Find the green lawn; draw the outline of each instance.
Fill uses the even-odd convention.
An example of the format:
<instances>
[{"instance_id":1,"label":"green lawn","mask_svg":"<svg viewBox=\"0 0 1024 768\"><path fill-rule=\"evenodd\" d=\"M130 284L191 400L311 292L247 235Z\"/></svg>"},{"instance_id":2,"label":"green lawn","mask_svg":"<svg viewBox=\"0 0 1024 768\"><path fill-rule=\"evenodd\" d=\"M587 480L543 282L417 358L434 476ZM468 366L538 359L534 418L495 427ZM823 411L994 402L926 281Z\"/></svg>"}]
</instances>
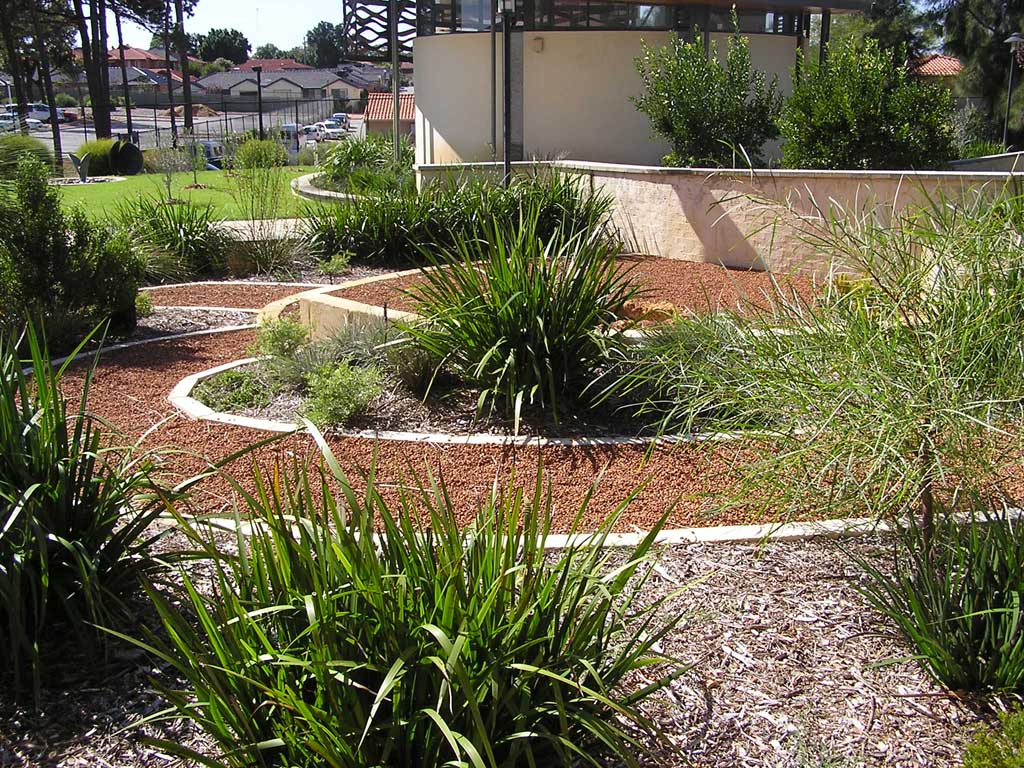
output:
<instances>
[{"instance_id":1,"label":"green lawn","mask_svg":"<svg viewBox=\"0 0 1024 768\"><path fill-rule=\"evenodd\" d=\"M121 204L134 200L142 196L165 197L164 175L158 174L141 174L119 182L100 183L84 186L71 186L61 188L63 202L67 205L82 205L91 219L100 219L114 213ZM216 215L226 220L244 218L232 196L233 182L221 171L204 171L197 174L199 184L206 188L185 189L193 183L193 176L191 172L175 173L172 185L173 194L176 199L187 199L199 204L212 203L215 207ZM289 186L292 179L316 170L308 166L288 166L283 169L282 180L284 187L280 217L300 216L305 200L292 194Z\"/></svg>"}]
</instances>

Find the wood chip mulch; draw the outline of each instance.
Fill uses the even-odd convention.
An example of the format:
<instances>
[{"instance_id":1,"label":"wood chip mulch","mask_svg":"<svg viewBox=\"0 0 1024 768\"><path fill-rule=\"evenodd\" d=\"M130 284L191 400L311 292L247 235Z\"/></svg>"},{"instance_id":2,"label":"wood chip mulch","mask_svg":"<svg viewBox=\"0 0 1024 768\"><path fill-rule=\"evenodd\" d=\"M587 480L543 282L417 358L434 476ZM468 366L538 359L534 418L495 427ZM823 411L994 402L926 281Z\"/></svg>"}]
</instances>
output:
<instances>
[{"instance_id":1,"label":"wood chip mulch","mask_svg":"<svg viewBox=\"0 0 1024 768\"><path fill-rule=\"evenodd\" d=\"M693 667L688 674L645 704L645 713L662 727L676 749L660 748L641 762L647 768L933 768L960 765L961 748L979 722L976 714L930 680L914 661L890 662L909 655L901 641L889 635L855 589L858 577L843 548L865 553L879 545L868 539L833 542L776 543L760 547L744 545L688 545L666 549L642 599L679 591L665 606L665 614L685 617L667 639L664 650ZM153 768L157 766L185 766L140 743L140 731L125 727L165 706L148 684L149 675L174 685L167 669L130 651L121 651L108 678L45 693L41 712L12 702L0 691L0 766L37 766L41 768ZM144 734L169 738L213 755L214 749L189 725L173 723L147 727ZM638 674L636 686L650 678Z\"/></svg>"},{"instance_id":2,"label":"wood chip mulch","mask_svg":"<svg viewBox=\"0 0 1024 768\"><path fill-rule=\"evenodd\" d=\"M622 260L623 268L629 270L634 280L642 288L644 301L655 303L662 302L672 304L681 312L703 314L725 308L741 311L754 307L763 307L781 295L788 301L812 302L817 289L812 279L806 276L786 276L746 270L728 269L718 265L655 257L630 257ZM405 292L424 281L418 274L337 290L333 295L359 302L404 311L415 311L415 303Z\"/></svg>"}]
</instances>

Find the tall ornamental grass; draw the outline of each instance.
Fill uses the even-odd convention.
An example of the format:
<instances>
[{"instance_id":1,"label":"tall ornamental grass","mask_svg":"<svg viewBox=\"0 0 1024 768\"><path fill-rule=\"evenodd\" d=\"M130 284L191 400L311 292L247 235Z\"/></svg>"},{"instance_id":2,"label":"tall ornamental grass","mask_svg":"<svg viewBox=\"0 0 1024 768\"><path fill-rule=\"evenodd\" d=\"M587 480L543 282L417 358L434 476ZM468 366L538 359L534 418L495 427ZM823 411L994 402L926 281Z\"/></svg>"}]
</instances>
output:
<instances>
[{"instance_id":1,"label":"tall ornamental grass","mask_svg":"<svg viewBox=\"0 0 1024 768\"><path fill-rule=\"evenodd\" d=\"M499 409L512 417L517 432L523 407L529 405L545 410L555 422L573 404L578 402L593 377L608 363L609 348L621 344L620 335L607 333L627 302L639 293L627 270L618 269L619 247L599 229L575 230L569 223L558 225L547 235L543 206L527 202L513 221L494 220L482 226L477 237L459 241L432 258L437 268L423 271L423 283L410 289L422 321L402 325L414 345L440 361L440 368L480 390L478 410Z\"/></svg>"},{"instance_id":2,"label":"tall ornamental grass","mask_svg":"<svg viewBox=\"0 0 1024 768\"><path fill-rule=\"evenodd\" d=\"M408 768L603 765L607 759L633 767L660 733L639 704L685 671L657 649L680 616L664 617L667 597L650 602L640 594L652 571L648 563L659 525L635 547L614 555L603 546L629 500L615 509L597 532L558 553L545 553L553 503L539 476L533 490L494 487L469 526L463 523L443 484L401 486L395 502L385 501L371 471L362 492L349 483L322 439L326 467L292 466L234 484L243 504L238 514L251 525L251 536L217 529L181 518L182 529L211 565L211 587L183 571L180 597L151 592L166 632L152 638L153 652L176 669L186 685L164 693L180 716L199 725L221 753L201 758L177 743L156 742L161 750L212 766L392 766ZM578 511L574 531L588 518L586 500Z\"/></svg>"},{"instance_id":3,"label":"tall ornamental grass","mask_svg":"<svg viewBox=\"0 0 1024 768\"><path fill-rule=\"evenodd\" d=\"M128 615L125 601L138 589L140 576L153 570L155 563L147 550L153 539L147 528L160 510L151 500L148 458L107 447L103 427L85 411L92 371L87 375L80 398L69 408L61 385L68 363L56 369L51 366L45 344L30 330L22 340L0 335L0 681L17 695L32 691L37 699L42 684L56 680L70 653L84 653L87 667L101 660L106 636L96 626L115 626ZM19 340L29 349L28 370L18 354Z\"/></svg>"}]
</instances>

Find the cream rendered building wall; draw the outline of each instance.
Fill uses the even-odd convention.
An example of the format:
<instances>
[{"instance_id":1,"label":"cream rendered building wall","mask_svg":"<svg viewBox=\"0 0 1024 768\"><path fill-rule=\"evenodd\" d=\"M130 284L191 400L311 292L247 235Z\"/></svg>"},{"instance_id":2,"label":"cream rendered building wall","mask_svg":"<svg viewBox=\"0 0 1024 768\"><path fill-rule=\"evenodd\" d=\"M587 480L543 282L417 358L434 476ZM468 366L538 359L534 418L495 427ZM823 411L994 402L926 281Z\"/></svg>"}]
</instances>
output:
<instances>
[{"instance_id":1,"label":"cream rendered building wall","mask_svg":"<svg viewBox=\"0 0 1024 768\"><path fill-rule=\"evenodd\" d=\"M641 54L641 41L664 46L670 33L660 31L523 31L522 136L524 158L565 159L645 165L657 165L670 148L666 142L653 136L647 117L637 111L631 100L642 88L633 60ZM417 37L415 43L417 164L481 162L491 160L490 63L490 35L484 32ZM798 38L774 35L749 35L752 65L778 75L781 89L790 93ZM499 135L502 123L500 89L502 75L499 37L497 118ZM712 34L724 55L727 34Z\"/></svg>"}]
</instances>

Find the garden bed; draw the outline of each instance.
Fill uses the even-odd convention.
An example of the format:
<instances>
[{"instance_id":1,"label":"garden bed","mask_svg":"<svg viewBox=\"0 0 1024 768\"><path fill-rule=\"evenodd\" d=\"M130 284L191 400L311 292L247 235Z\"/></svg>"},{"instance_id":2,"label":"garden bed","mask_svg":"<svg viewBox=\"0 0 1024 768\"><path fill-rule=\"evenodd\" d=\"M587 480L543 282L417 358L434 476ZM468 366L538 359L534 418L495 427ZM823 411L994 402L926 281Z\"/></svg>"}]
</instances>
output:
<instances>
[{"instance_id":1,"label":"garden bed","mask_svg":"<svg viewBox=\"0 0 1024 768\"><path fill-rule=\"evenodd\" d=\"M661 554L659 572L641 598L650 598L688 584L666 607L687 617L666 639L665 649L696 668L644 706L681 752L661 751L643 762L643 766L738 768L769 766L947 766L959 764L958 755L978 717L928 679L914 662L883 663L910 653L897 639L878 633L879 618L853 589L857 579L846 555L828 541L762 545L696 544L669 548ZM17 706L0 696L0 765L142 768L168 764L158 749L140 744L140 732L122 728L167 706L152 690L149 675L174 686L174 675L158 660L146 660L136 651L115 652L113 675L99 684L84 678L60 691L45 692L41 714ZM141 732L212 752L213 748L189 723L148 726ZM858 553L872 552L879 543L868 540L849 545Z\"/></svg>"},{"instance_id":2,"label":"garden bed","mask_svg":"<svg viewBox=\"0 0 1024 768\"><path fill-rule=\"evenodd\" d=\"M621 260L624 269L631 269L634 278L644 291L643 301L652 304L664 302L675 306L678 311L700 314L726 309L741 310L766 306L770 300L778 300L779 289L788 300L794 298L802 302L811 301L820 289L810 277L778 275L762 272L726 268L719 265L656 257L629 257ZM367 304L405 311L415 311L415 303L405 292L425 282L420 275L410 275L387 280L377 281L335 291L331 295Z\"/></svg>"}]
</instances>

